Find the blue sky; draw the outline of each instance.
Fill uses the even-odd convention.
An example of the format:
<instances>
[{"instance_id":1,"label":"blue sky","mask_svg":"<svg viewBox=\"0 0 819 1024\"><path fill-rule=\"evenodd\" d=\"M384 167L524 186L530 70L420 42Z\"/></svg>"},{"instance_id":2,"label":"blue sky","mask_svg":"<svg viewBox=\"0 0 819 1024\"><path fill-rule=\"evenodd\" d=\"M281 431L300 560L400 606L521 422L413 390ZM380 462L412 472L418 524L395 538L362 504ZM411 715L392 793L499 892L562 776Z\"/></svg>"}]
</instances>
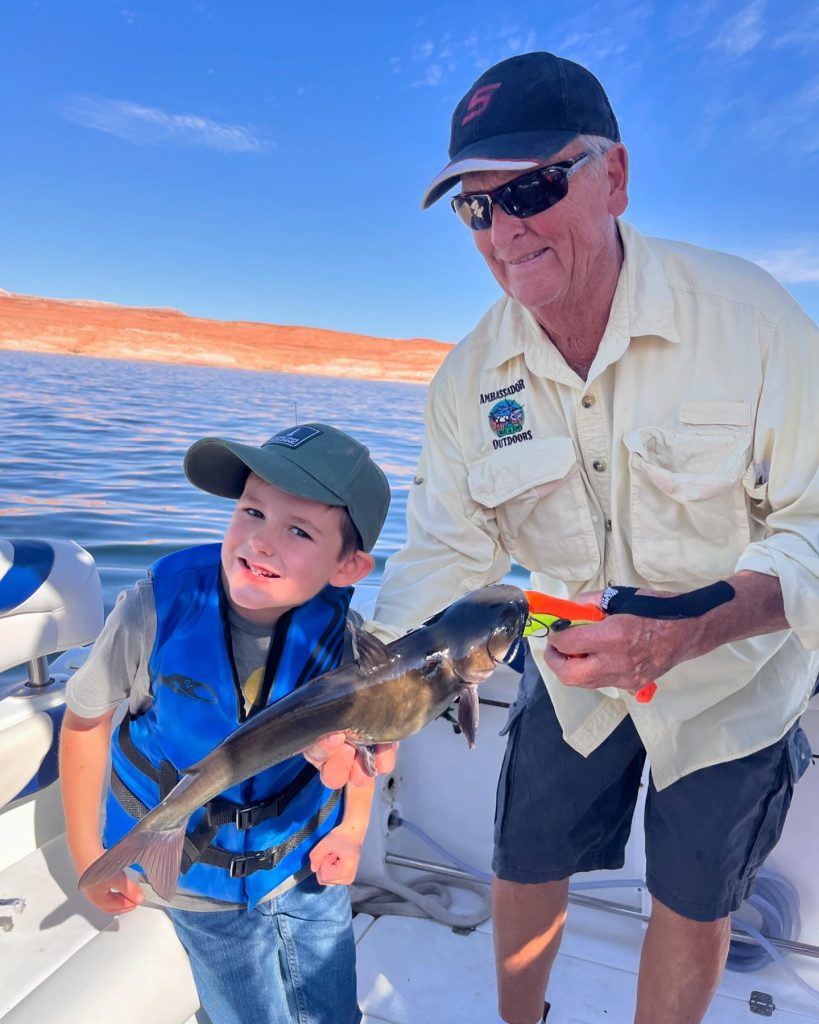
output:
<instances>
[{"instance_id":1,"label":"blue sky","mask_svg":"<svg viewBox=\"0 0 819 1024\"><path fill-rule=\"evenodd\" d=\"M801 0L647 0L472 2L359 3L202 0L36 0L5 0L0 9L0 183L0 287L9 291L181 309L193 315L311 325L392 337L428 337L454 341L466 333L498 293L494 281L446 202L423 214L418 205L424 186L445 162L451 108L485 67L513 53L544 48L579 61L596 73L609 93L632 157L630 220L644 231L738 253L767 266L819 320L819 5Z\"/></svg>"}]
</instances>

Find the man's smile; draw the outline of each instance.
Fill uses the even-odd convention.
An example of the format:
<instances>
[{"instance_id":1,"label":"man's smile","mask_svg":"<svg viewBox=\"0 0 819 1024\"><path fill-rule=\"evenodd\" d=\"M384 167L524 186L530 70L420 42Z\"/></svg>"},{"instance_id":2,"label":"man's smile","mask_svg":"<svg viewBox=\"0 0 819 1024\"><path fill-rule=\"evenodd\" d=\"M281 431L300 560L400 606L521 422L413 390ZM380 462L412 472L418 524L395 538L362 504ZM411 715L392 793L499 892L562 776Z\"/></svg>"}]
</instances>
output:
<instances>
[{"instance_id":1,"label":"man's smile","mask_svg":"<svg viewBox=\"0 0 819 1024\"><path fill-rule=\"evenodd\" d=\"M516 259L512 259L505 261L511 266L518 266L532 261L538 258L545 253L549 251L550 247L547 246Z\"/></svg>"}]
</instances>

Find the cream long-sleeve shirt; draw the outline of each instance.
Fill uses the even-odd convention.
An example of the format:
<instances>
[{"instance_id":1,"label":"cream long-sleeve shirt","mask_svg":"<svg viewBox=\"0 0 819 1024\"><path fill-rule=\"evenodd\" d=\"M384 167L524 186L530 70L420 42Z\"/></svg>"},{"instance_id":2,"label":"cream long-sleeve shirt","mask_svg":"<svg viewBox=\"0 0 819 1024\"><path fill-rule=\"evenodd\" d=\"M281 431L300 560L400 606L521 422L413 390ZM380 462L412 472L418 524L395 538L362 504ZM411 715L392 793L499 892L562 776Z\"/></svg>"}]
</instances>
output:
<instances>
[{"instance_id":1,"label":"cream long-sleeve shirt","mask_svg":"<svg viewBox=\"0 0 819 1024\"><path fill-rule=\"evenodd\" d=\"M532 588L569 597L614 583L683 592L748 569L780 578L789 630L726 644L705 655L683 662L659 679L659 691L649 705L560 684L542 661L543 640L530 641L568 743L587 756L630 713L644 743L658 789L703 766L744 756L779 739L802 712L809 700L819 660L819 604L819 331L788 294L763 270L738 258L676 242L647 238L620 221L625 257L604 336L585 382L568 366L530 312L509 298L501 299L448 357L429 388L425 440L408 503L408 543L388 561L374 616L376 631L395 637L470 590L499 581L514 560L532 573Z\"/></svg>"}]
</instances>

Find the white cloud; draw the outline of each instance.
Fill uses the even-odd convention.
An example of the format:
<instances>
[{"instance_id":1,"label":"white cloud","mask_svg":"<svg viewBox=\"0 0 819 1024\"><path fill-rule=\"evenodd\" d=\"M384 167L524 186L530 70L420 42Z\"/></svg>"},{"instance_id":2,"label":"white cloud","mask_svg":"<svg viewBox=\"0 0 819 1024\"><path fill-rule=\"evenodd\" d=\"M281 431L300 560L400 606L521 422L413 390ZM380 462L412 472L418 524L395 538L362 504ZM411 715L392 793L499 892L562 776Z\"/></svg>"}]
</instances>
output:
<instances>
[{"instance_id":1,"label":"white cloud","mask_svg":"<svg viewBox=\"0 0 819 1024\"><path fill-rule=\"evenodd\" d=\"M726 21L709 46L723 51L731 57L741 57L755 48L764 38L763 19L765 0L753 0L748 5Z\"/></svg>"},{"instance_id":2,"label":"white cloud","mask_svg":"<svg viewBox=\"0 0 819 1024\"><path fill-rule=\"evenodd\" d=\"M693 0L695 1L674 6L670 12L669 29L670 39L686 39L696 35L702 31L716 10L716 0Z\"/></svg>"},{"instance_id":3,"label":"white cloud","mask_svg":"<svg viewBox=\"0 0 819 1024\"><path fill-rule=\"evenodd\" d=\"M786 249L775 250L763 255L752 257L756 263L782 282L793 283L808 283L819 282L819 249L815 242Z\"/></svg>"},{"instance_id":4,"label":"white cloud","mask_svg":"<svg viewBox=\"0 0 819 1024\"><path fill-rule=\"evenodd\" d=\"M441 65L437 64L430 64L424 69L422 77L414 81L412 85L422 85L432 87L439 85L443 79L443 69Z\"/></svg>"},{"instance_id":5,"label":"white cloud","mask_svg":"<svg viewBox=\"0 0 819 1024\"><path fill-rule=\"evenodd\" d=\"M819 76L807 82L795 95L783 96L763 109L753 121L751 133L760 145L772 149L786 145L794 151L811 155L819 153Z\"/></svg>"},{"instance_id":6,"label":"white cloud","mask_svg":"<svg viewBox=\"0 0 819 1024\"><path fill-rule=\"evenodd\" d=\"M92 128L118 137L135 144L152 145L163 143L173 143L183 145L198 145L217 150L235 152L263 152L269 148L268 144L256 136L247 128L241 125L219 122L195 114L172 114L157 108L143 106L134 102L76 94L63 105L63 112L69 120L84 127Z\"/></svg>"},{"instance_id":7,"label":"white cloud","mask_svg":"<svg viewBox=\"0 0 819 1024\"><path fill-rule=\"evenodd\" d=\"M807 6L799 18L792 20L790 26L776 36L773 41L773 47L778 48L792 48L806 52L812 52L819 42L819 8Z\"/></svg>"},{"instance_id":8,"label":"white cloud","mask_svg":"<svg viewBox=\"0 0 819 1024\"><path fill-rule=\"evenodd\" d=\"M408 73L414 76L410 84L415 87L421 86L434 87L444 84L464 66L477 69L480 73L501 60L515 53L525 52L536 48L537 34L532 28L515 23L507 23L490 32L480 33L473 28L462 37L447 31L438 39L426 36L412 48L406 57L393 56L390 60L391 71L397 74Z\"/></svg>"}]
</instances>

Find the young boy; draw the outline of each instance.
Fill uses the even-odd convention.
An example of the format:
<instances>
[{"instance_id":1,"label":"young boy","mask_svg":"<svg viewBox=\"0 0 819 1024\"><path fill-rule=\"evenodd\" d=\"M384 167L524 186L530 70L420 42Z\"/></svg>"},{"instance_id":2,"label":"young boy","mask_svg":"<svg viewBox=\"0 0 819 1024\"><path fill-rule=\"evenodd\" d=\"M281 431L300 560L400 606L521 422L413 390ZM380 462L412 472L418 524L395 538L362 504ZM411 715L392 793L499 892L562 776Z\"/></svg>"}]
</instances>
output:
<instances>
[{"instance_id":1,"label":"young boy","mask_svg":"<svg viewBox=\"0 0 819 1024\"><path fill-rule=\"evenodd\" d=\"M329 426L314 422L279 432L258 448L212 437L197 441L185 454L184 473L201 490L238 500L222 544L205 544L165 556L118 602L85 665L70 679L61 742L61 775L68 845L79 875L173 787L179 772L205 755L250 716L311 679L338 666L344 657L346 620L353 585L373 569L372 551L391 500L387 479L361 443ZM215 1024L308 1021L312 1024L355 1024L359 1021L349 895L341 883L353 881L369 816L373 785L345 787L344 796L325 787L315 768L298 755L228 790L190 818L177 894L168 906L178 936L187 950L202 1004ZM130 910L152 893L124 873L85 892L96 907L114 914ZM103 845L99 830L99 811L109 750L112 765ZM121 724L111 733L113 713L126 697L129 705Z\"/></svg>"}]
</instances>

